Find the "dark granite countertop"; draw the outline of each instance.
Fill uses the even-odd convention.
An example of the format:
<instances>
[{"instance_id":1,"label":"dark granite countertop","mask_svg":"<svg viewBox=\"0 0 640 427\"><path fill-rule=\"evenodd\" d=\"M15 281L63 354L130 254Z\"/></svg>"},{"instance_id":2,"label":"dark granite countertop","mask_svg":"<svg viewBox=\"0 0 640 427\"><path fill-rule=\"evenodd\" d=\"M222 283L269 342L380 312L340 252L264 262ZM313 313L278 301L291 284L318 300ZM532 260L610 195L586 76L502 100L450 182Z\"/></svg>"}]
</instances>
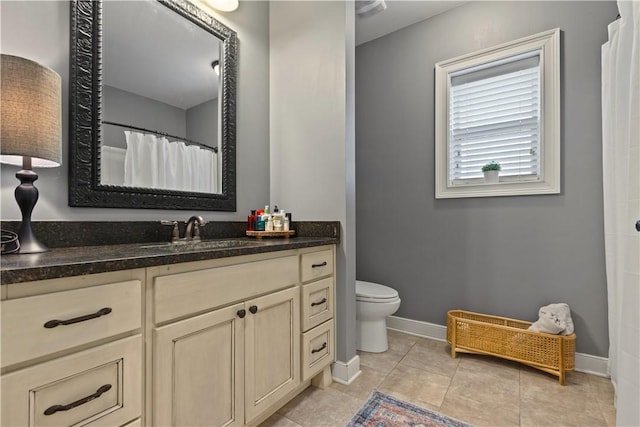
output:
<instances>
[{"instance_id":1,"label":"dark granite countertop","mask_svg":"<svg viewBox=\"0 0 640 427\"><path fill-rule=\"evenodd\" d=\"M141 243L55 248L48 252L36 254L3 255L1 259L0 276L0 284L4 285L23 282L74 276L187 262L254 254L339 243L339 237L295 237L286 239L264 239L234 238L206 240L200 243L176 245L168 243Z\"/></svg>"}]
</instances>

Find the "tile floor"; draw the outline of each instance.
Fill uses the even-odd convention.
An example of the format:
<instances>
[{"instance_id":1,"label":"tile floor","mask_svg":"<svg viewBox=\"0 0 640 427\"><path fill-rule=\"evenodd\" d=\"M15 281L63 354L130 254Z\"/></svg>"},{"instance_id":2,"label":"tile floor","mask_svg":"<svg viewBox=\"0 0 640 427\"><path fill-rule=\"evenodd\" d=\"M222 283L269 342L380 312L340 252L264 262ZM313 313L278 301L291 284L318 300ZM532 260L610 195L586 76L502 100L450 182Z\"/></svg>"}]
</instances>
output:
<instances>
[{"instance_id":1,"label":"tile floor","mask_svg":"<svg viewBox=\"0 0 640 427\"><path fill-rule=\"evenodd\" d=\"M390 350L381 354L359 353L362 373L349 387L335 382L324 391L311 386L263 423L261 427L286 427L345 426L364 403L372 391L376 389L424 408L428 408L477 426L615 426L615 409L613 405L613 388L609 379L577 372L568 372L565 386L560 386L556 377L513 362L488 357L462 354L455 359L450 358L449 346L445 343L396 332L389 331Z\"/></svg>"}]
</instances>

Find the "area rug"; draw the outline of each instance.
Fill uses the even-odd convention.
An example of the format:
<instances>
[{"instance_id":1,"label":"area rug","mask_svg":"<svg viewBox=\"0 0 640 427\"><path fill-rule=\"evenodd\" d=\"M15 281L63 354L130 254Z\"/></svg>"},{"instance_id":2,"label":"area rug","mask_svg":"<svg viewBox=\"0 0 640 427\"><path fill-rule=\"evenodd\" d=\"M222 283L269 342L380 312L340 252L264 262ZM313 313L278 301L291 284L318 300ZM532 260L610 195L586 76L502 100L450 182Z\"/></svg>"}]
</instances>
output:
<instances>
[{"instance_id":1,"label":"area rug","mask_svg":"<svg viewBox=\"0 0 640 427\"><path fill-rule=\"evenodd\" d=\"M426 409L421 408L375 390L366 403L352 419L347 427L402 427L406 426L415 427L471 427L470 425Z\"/></svg>"}]
</instances>

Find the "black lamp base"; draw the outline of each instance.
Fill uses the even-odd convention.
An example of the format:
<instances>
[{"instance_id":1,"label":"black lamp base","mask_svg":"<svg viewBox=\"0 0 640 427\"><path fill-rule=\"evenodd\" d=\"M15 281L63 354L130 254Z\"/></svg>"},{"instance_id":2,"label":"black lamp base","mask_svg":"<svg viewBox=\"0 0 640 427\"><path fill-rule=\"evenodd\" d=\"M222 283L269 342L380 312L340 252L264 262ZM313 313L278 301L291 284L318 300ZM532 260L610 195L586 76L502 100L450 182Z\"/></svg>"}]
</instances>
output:
<instances>
[{"instance_id":1,"label":"black lamp base","mask_svg":"<svg viewBox=\"0 0 640 427\"><path fill-rule=\"evenodd\" d=\"M24 254L39 253L49 251L49 248L40 242L33 233L31 222L31 214L37 202L39 193L33 182L38 179L38 175L30 169L23 169L16 173L16 177L20 180L20 184L15 191L15 197L22 214L22 221L18 233L18 238L20 246L19 254Z\"/></svg>"}]
</instances>

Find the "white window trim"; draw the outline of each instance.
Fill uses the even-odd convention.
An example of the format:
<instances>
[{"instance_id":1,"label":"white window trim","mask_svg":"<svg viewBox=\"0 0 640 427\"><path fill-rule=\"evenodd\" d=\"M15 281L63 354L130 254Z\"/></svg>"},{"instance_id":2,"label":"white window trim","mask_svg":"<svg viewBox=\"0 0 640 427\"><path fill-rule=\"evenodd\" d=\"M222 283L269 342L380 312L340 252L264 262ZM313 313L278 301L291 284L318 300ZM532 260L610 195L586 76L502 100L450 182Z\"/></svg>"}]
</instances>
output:
<instances>
[{"instance_id":1,"label":"white window trim","mask_svg":"<svg viewBox=\"0 0 640 427\"><path fill-rule=\"evenodd\" d=\"M551 30L435 64L435 198L455 198L545 194L556 194L560 192L560 29ZM449 158L449 149L448 113L449 105L450 75L460 70L538 49L541 49L541 65L542 127L540 148L542 165L540 179L532 182L515 182L507 180L496 184L481 183L474 185L450 186L448 176Z\"/></svg>"}]
</instances>

